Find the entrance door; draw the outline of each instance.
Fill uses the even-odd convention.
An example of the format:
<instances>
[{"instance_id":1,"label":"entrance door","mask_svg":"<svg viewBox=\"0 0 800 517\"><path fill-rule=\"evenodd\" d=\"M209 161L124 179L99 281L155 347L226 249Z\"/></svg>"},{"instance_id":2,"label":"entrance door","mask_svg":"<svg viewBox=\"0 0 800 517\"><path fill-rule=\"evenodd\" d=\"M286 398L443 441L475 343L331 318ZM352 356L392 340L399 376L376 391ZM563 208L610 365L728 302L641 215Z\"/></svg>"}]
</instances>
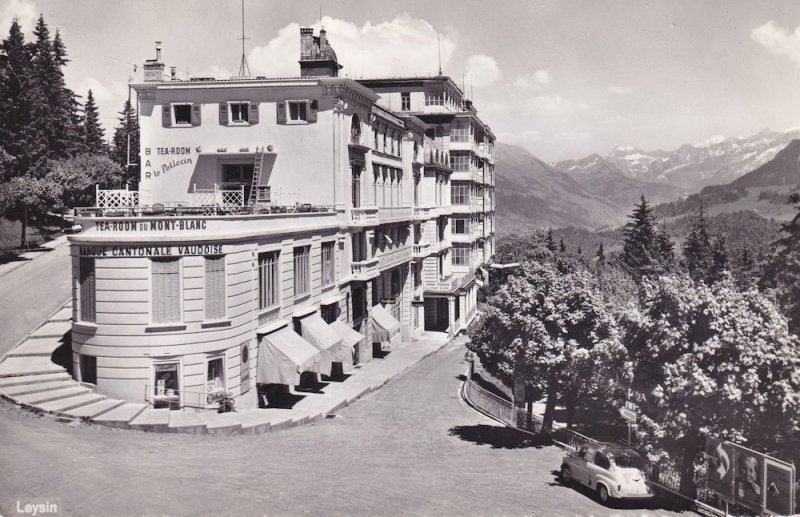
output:
<instances>
[{"instance_id":1,"label":"entrance door","mask_svg":"<svg viewBox=\"0 0 800 517\"><path fill-rule=\"evenodd\" d=\"M244 185L244 204L249 199L253 176L254 166L251 162L250 164L223 164L222 169L222 181L225 188L237 188Z\"/></svg>"},{"instance_id":2,"label":"entrance door","mask_svg":"<svg viewBox=\"0 0 800 517\"><path fill-rule=\"evenodd\" d=\"M154 364L153 372L154 372L152 392L153 407L168 407L171 409L180 409L180 363L177 361L163 361Z\"/></svg>"},{"instance_id":3,"label":"entrance door","mask_svg":"<svg viewBox=\"0 0 800 517\"><path fill-rule=\"evenodd\" d=\"M425 320L425 330L430 331L445 332L449 325L449 314L447 298L427 298L424 300Z\"/></svg>"},{"instance_id":4,"label":"entrance door","mask_svg":"<svg viewBox=\"0 0 800 517\"><path fill-rule=\"evenodd\" d=\"M97 385L97 362L95 356L80 355L80 364L81 382L93 384Z\"/></svg>"}]
</instances>

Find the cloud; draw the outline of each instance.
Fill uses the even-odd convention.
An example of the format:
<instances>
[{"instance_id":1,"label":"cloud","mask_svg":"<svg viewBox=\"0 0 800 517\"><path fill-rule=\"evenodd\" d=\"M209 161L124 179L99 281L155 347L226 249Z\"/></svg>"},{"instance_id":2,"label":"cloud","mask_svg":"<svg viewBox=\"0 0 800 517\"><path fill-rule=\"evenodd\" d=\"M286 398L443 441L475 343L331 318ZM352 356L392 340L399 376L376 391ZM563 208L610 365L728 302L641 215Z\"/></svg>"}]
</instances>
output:
<instances>
[{"instance_id":1,"label":"cloud","mask_svg":"<svg viewBox=\"0 0 800 517\"><path fill-rule=\"evenodd\" d=\"M225 68L217 65L212 65L201 70L197 72L191 71L191 77L196 77L213 78L220 79L224 78L226 79L231 77L235 75Z\"/></svg>"},{"instance_id":2,"label":"cloud","mask_svg":"<svg viewBox=\"0 0 800 517\"><path fill-rule=\"evenodd\" d=\"M514 82L514 86L520 88L530 88L538 91L553 81L553 75L547 70L540 69L533 72L535 73L522 75L517 77Z\"/></svg>"},{"instance_id":3,"label":"cloud","mask_svg":"<svg viewBox=\"0 0 800 517\"><path fill-rule=\"evenodd\" d=\"M345 65L342 74L353 78L366 77L384 77L418 75L436 75L438 68L439 59L438 44L441 48L441 61L444 69L449 63L455 48L453 37L437 32L428 21L403 14L392 20L374 24L368 21L361 26L339 19L324 16L322 23L327 32L327 36L338 57L340 64ZM252 49L248 56L248 62L254 74L272 77L290 77L300 75L298 62L300 46L299 24L292 23L279 30L277 36L264 45ZM320 28L316 25L315 34Z\"/></svg>"},{"instance_id":4,"label":"cloud","mask_svg":"<svg viewBox=\"0 0 800 517\"><path fill-rule=\"evenodd\" d=\"M540 131L536 130L523 130L525 131L507 132L501 132L497 134L498 141L503 143L519 145L523 145L528 143L542 140L542 135Z\"/></svg>"},{"instance_id":5,"label":"cloud","mask_svg":"<svg viewBox=\"0 0 800 517\"><path fill-rule=\"evenodd\" d=\"M754 29L751 33L751 38L774 54L786 56L800 65L800 27L795 28L793 32L778 26L772 21L768 21L767 23Z\"/></svg>"},{"instance_id":6,"label":"cloud","mask_svg":"<svg viewBox=\"0 0 800 517\"><path fill-rule=\"evenodd\" d=\"M1 39L7 38L7 30L9 29L14 18L18 18L19 23L26 34L31 34L39 15L39 11L34 2L27 0L9 0L0 10L0 27L4 32Z\"/></svg>"},{"instance_id":7,"label":"cloud","mask_svg":"<svg viewBox=\"0 0 800 517\"><path fill-rule=\"evenodd\" d=\"M573 142L586 140L590 138L591 134L587 132L583 131L566 131L564 132L560 132L555 135L555 139L557 140Z\"/></svg>"},{"instance_id":8,"label":"cloud","mask_svg":"<svg viewBox=\"0 0 800 517\"><path fill-rule=\"evenodd\" d=\"M479 87L487 86L496 82L502 78L502 72L494 58L481 54L477 54L468 58L466 62L466 66L465 70L466 76L472 85Z\"/></svg>"},{"instance_id":9,"label":"cloud","mask_svg":"<svg viewBox=\"0 0 800 517\"><path fill-rule=\"evenodd\" d=\"M626 95L631 93L632 89L630 85L620 86L612 85L608 87L607 92L618 95Z\"/></svg>"},{"instance_id":10,"label":"cloud","mask_svg":"<svg viewBox=\"0 0 800 517\"><path fill-rule=\"evenodd\" d=\"M526 107L531 111L542 114L555 115L571 115L581 111L588 109L588 105L581 101L575 101L561 97L560 95L541 95L530 100L526 103Z\"/></svg>"}]
</instances>

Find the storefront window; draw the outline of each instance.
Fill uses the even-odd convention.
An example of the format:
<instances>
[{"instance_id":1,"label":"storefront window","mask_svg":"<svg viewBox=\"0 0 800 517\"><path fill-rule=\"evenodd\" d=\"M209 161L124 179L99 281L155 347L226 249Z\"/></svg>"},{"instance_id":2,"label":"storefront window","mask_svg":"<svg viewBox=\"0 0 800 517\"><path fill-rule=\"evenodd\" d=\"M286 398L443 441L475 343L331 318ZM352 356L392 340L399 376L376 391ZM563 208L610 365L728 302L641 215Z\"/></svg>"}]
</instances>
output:
<instances>
[{"instance_id":1,"label":"storefront window","mask_svg":"<svg viewBox=\"0 0 800 517\"><path fill-rule=\"evenodd\" d=\"M212 403L219 399L217 398L225 392L225 381L224 358L220 356L221 357L210 358L207 363L207 381L206 385L207 399L207 403Z\"/></svg>"},{"instance_id":2,"label":"storefront window","mask_svg":"<svg viewBox=\"0 0 800 517\"><path fill-rule=\"evenodd\" d=\"M179 394L179 366L178 362L170 362L166 363L154 364L154 395L157 397L177 397Z\"/></svg>"}]
</instances>

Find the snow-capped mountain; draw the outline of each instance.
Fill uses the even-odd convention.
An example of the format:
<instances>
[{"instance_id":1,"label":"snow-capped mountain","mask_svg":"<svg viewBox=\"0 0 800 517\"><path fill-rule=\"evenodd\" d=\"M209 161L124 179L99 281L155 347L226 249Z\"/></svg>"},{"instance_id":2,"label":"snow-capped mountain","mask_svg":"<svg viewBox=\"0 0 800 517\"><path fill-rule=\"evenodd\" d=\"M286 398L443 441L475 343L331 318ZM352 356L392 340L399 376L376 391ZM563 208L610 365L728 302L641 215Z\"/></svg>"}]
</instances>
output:
<instances>
[{"instance_id":1,"label":"snow-capped mountain","mask_svg":"<svg viewBox=\"0 0 800 517\"><path fill-rule=\"evenodd\" d=\"M766 129L750 137L725 137L719 136L694 144L686 144L673 151L645 151L629 146L616 147L606 158L607 162L611 163L627 176L645 181L666 183L690 190L696 190L708 185L717 184L726 184L768 162L793 139L800 137L800 127L781 132L777 132ZM597 155L591 155L581 160L574 161L576 167L573 173L584 173L591 172L590 163L596 162L598 166L605 167L603 163L596 160ZM586 167L578 167L579 163L585 163Z\"/></svg>"}]
</instances>

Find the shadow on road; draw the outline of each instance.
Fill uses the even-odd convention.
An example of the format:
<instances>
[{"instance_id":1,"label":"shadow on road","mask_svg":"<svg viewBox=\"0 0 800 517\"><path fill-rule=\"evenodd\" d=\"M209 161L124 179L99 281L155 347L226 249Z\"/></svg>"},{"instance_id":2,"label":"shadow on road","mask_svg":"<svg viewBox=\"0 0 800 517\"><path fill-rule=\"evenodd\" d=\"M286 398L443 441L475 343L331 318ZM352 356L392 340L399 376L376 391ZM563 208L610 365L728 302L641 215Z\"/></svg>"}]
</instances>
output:
<instances>
[{"instance_id":1,"label":"shadow on road","mask_svg":"<svg viewBox=\"0 0 800 517\"><path fill-rule=\"evenodd\" d=\"M652 499L646 500L610 500L606 507L616 509L639 510L659 510L682 513L683 512L689 512L693 514L691 506L685 501L667 492L660 493L656 490L656 494ZM591 499L595 499L595 491L584 485L579 483L573 482L567 485L561 482L559 470L552 470L551 473L554 477L553 481L547 483L548 486L558 487L558 486L574 490L576 493Z\"/></svg>"},{"instance_id":2,"label":"shadow on road","mask_svg":"<svg viewBox=\"0 0 800 517\"><path fill-rule=\"evenodd\" d=\"M5 251L7 252L0 252L0 264L4 264L12 262L23 261L27 261L31 259L22 256L15 252L11 252Z\"/></svg>"},{"instance_id":3,"label":"shadow on road","mask_svg":"<svg viewBox=\"0 0 800 517\"><path fill-rule=\"evenodd\" d=\"M65 368L71 376L73 373L73 356L71 338L71 331L67 331L59 340L60 346L55 349L51 355L51 361L56 364Z\"/></svg>"},{"instance_id":4,"label":"shadow on road","mask_svg":"<svg viewBox=\"0 0 800 517\"><path fill-rule=\"evenodd\" d=\"M549 440L538 438L508 427L495 426L480 424L481 425L463 426L457 426L450 429L449 434L457 437L465 441L471 442L477 445L489 445L493 448L514 449L518 449L532 447L538 448L552 444Z\"/></svg>"}]
</instances>

